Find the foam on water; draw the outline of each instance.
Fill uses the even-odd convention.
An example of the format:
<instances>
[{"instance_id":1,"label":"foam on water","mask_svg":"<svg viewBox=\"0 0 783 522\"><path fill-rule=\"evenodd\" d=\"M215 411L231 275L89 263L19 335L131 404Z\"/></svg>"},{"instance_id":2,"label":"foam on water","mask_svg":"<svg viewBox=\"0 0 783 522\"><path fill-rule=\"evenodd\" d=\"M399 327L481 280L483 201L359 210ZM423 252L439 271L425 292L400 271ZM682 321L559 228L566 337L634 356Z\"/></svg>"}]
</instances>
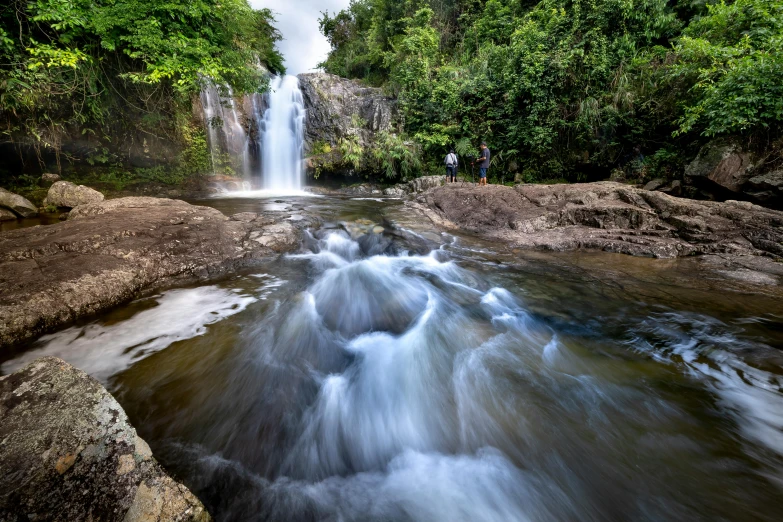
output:
<instances>
[{"instance_id":1,"label":"foam on water","mask_svg":"<svg viewBox=\"0 0 783 522\"><path fill-rule=\"evenodd\" d=\"M126 369L136 362L179 341L205 334L207 326L242 311L257 298L213 285L199 288L171 290L151 298L155 303L154 307L141 311L128 319L115 324L90 323L84 326L74 326L53 334L42 336L37 343L37 347L1 365L3 372L10 373L41 356L55 356L63 359L98 379L105 382L109 377Z\"/></svg>"}]
</instances>

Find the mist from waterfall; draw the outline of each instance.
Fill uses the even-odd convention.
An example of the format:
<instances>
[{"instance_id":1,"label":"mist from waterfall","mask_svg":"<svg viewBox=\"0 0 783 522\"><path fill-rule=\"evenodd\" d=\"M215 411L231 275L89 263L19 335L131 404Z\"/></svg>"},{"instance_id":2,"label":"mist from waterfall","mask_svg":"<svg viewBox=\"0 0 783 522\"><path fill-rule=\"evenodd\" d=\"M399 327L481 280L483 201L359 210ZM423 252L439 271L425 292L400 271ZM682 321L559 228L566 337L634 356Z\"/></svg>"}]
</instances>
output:
<instances>
[{"instance_id":1,"label":"mist from waterfall","mask_svg":"<svg viewBox=\"0 0 783 522\"><path fill-rule=\"evenodd\" d=\"M275 192L298 192L302 190L303 182L303 161L304 119L305 115L304 104L298 78L294 76L273 77L267 97L267 109L264 115L263 124L262 153L262 185L264 189Z\"/></svg>"}]
</instances>

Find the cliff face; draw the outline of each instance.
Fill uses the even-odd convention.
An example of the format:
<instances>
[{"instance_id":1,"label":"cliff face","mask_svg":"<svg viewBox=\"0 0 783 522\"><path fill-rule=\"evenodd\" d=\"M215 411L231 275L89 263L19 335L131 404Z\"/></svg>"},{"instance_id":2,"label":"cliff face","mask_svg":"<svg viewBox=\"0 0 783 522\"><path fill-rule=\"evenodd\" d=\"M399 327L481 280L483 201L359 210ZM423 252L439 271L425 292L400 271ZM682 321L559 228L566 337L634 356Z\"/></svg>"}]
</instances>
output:
<instances>
[{"instance_id":1,"label":"cliff face","mask_svg":"<svg viewBox=\"0 0 783 522\"><path fill-rule=\"evenodd\" d=\"M354 80L344 79L328 73L308 73L298 75L306 109L305 134L305 155L309 156L314 153L321 154L325 145L330 149L336 149L341 139L356 135L360 147L365 148L371 144L376 133L395 130L399 124L396 100L387 96L378 88L364 87Z\"/></svg>"}]
</instances>

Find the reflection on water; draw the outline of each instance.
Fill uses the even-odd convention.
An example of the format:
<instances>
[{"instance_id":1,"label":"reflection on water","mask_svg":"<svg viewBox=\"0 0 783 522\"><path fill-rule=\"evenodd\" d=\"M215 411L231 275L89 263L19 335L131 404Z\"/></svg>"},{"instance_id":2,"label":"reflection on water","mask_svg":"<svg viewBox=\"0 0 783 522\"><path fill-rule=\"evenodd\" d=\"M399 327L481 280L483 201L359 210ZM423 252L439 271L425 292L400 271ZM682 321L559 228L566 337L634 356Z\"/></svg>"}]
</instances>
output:
<instances>
[{"instance_id":1,"label":"reflection on water","mask_svg":"<svg viewBox=\"0 0 783 522\"><path fill-rule=\"evenodd\" d=\"M305 204L328 222L305 239L302 251L215 285L166 292L107 315L97 321L47 336L3 367L4 373L43 353L59 355L105 380L163 464L200 496L218 520L481 520L777 520L783 505L783 306L778 295L727 293L718 282L692 276L690 261L664 262L598 254L514 254L474 239L437 234L406 214L400 202L320 198ZM215 201L224 212L254 211L269 201ZM294 209L306 203L291 197L284 202Z\"/></svg>"}]
</instances>

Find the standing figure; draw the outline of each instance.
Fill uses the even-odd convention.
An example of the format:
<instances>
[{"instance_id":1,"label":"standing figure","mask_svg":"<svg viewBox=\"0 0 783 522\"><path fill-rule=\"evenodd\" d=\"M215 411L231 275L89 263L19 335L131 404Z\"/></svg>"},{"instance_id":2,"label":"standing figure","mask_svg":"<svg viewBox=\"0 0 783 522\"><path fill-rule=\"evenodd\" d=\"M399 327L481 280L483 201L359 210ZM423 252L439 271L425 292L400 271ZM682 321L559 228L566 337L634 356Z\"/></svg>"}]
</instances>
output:
<instances>
[{"instance_id":1,"label":"standing figure","mask_svg":"<svg viewBox=\"0 0 783 522\"><path fill-rule=\"evenodd\" d=\"M476 160L479 165L480 185L487 185L487 171L490 165L490 151L487 146L485 141L481 143L481 150L480 157Z\"/></svg>"},{"instance_id":2,"label":"standing figure","mask_svg":"<svg viewBox=\"0 0 783 522\"><path fill-rule=\"evenodd\" d=\"M445 159L447 182L456 182L456 178L458 169L458 160L453 148L451 148Z\"/></svg>"}]
</instances>

